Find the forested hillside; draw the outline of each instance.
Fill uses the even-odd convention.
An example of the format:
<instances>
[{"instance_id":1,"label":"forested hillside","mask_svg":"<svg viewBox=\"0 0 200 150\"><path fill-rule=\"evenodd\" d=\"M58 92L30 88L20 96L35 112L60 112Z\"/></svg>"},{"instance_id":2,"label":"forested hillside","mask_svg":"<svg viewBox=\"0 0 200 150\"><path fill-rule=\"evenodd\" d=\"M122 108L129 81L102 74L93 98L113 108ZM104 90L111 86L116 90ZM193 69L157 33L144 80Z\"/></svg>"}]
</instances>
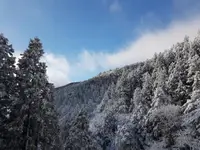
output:
<instances>
[{"instance_id":1,"label":"forested hillside","mask_svg":"<svg viewBox=\"0 0 200 150\"><path fill-rule=\"evenodd\" d=\"M55 94L55 105L60 115L60 124L62 127L62 145L65 149L80 150L78 149L91 150L162 150L166 149L181 150L199 150L200 144L200 53L200 33L194 40L190 41L189 37L185 37L183 41L176 44L170 49L162 53L157 54L151 59L118 69L102 73L95 77L86 81L70 84L56 89Z\"/></svg>"},{"instance_id":2,"label":"forested hillside","mask_svg":"<svg viewBox=\"0 0 200 150\"><path fill-rule=\"evenodd\" d=\"M163 150L167 149L172 150L199 150L200 144L200 37L200 32L195 39L190 42L189 37L185 37L183 41L176 44L170 49L162 53L157 54L151 59L131 65L101 73L97 76L91 79L81 82L71 83L65 86L54 89L53 84L48 82L46 71L47 65L40 61L44 53L41 41L37 38L31 39L27 48L17 62L13 55L15 50L4 35L0 33L0 149L5 150Z\"/></svg>"}]
</instances>

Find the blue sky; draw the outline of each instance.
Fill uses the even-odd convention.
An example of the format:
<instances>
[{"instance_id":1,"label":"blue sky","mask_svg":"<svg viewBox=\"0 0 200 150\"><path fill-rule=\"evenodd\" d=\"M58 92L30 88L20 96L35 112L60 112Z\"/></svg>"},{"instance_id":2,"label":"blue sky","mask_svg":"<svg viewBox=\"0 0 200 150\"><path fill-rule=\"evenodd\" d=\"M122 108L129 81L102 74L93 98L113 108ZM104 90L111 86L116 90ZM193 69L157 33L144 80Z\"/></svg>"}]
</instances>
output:
<instances>
[{"instance_id":1,"label":"blue sky","mask_svg":"<svg viewBox=\"0 0 200 150\"><path fill-rule=\"evenodd\" d=\"M133 63L151 57L155 52L162 51L168 48L178 41L183 39L185 34L189 35L193 37L199 28L198 24L200 20L199 13L200 4L199 0L112 0L25 0L20 0L16 1L10 0L0 0L0 32L7 36L14 47L17 55L26 49L29 39L33 37L38 36L42 40L46 54L44 60L49 65L48 73L50 80L58 86L74 81L78 81L87 79L103 71Z\"/></svg>"}]
</instances>

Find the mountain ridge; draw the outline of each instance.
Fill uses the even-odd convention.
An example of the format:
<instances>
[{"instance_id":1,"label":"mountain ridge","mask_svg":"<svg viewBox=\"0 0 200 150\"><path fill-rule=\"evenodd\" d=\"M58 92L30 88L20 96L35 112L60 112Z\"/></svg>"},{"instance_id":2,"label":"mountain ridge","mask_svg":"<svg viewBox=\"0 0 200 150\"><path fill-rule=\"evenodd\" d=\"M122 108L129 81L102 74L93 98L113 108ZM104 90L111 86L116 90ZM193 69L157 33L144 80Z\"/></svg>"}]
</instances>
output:
<instances>
[{"instance_id":1,"label":"mountain ridge","mask_svg":"<svg viewBox=\"0 0 200 150\"><path fill-rule=\"evenodd\" d=\"M178 43L168 50L161 53L155 54L153 58L120 68L105 72L85 81L72 83L56 89L55 96L55 105L57 110L60 115L60 123L63 129L62 132L63 144L65 148L77 149L84 148L82 149L117 150L156 150L173 149L187 150L191 149L198 150L200 137L200 67L200 34L191 42L187 36L184 41Z\"/></svg>"}]
</instances>

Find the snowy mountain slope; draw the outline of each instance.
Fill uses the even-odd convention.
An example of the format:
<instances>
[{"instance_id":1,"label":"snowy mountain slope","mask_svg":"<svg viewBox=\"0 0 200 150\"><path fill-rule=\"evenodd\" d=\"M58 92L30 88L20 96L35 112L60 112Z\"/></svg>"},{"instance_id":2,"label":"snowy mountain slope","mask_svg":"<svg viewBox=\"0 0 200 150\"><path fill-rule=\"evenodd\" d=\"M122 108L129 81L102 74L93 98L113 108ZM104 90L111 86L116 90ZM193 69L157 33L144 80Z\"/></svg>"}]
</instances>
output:
<instances>
[{"instance_id":1,"label":"snowy mountain slope","mask_svg":"<svg viewBox=\"0 0 200 150\"><path fill-rule=\"evenodd\" d=\"M117 79L120 75L119 71L118 74L112 74L106 75L102 77L98 77L98 76L92 79L90 79L86 81L74 83L69 84L65 86L57 88L55 93L56 101L56 107L61 117L61 122L68 120L71 120L76 115L83 109L88 112L93 112L96 107L101 101L105 92L106 92L109 85L117 81Z\"/></svg>"},{"instance_id":2,"label":"snowy mountain slope","mask_svg":"<svg viewBox=\"0 0 200 150\"><path fill-rule=\"evenodd\" d=\"M92 149L115 150L160 150L165 149L194 150L198 150L200 146L200 72L200 34L192 42L187 36L183 42L178 43L169 50L155 55L152 59L111 71L103 73L98 76L83 82L76 83L72 83L63 87L57 88L55 93L56 103L56 107L60 115L60 123L63 128L62 136L65 149Z\"/></svg>"}]
</instances>

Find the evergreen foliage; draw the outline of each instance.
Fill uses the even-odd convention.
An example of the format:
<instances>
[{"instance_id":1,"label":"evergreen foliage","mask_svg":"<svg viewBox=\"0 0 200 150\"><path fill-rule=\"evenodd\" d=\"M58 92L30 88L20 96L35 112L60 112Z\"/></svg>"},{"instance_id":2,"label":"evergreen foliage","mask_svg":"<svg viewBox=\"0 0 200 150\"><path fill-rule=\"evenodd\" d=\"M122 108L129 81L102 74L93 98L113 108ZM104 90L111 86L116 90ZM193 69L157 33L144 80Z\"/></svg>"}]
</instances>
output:
<instances>
[{"instance_id":1,"label":"evergreen foliage","mask_svg":"<svg viewBox=\"0 0 200 150\"><path fill-rule=\"evenodd\" d=\"M15 77L16 70L15 69L14 62L15 64L15 59L13 56L14 50L10 44L9 43L8 39L2 34L0 34L0 149L10 149L11 146L13 146L12 143L13 141L11 140L14 135L13 130L10 126L10 123L12 123L11 117L10 117L12 109L13 102L15 102L17 98L16 88Z\"/></svg>"},{"instance_id":2,"label":"evergreen foliage","mask_svg":"<svg viewBox=\"0 0 200 150\"><path fill-rule=\"evenodd\" d=\"M46 150L60 150L59 129L57 117L57 114L54 108L53 101L54 103L54 94L53 96L54 89L53 85L48 82L46 74L46 67L45 63L41 62L40 60L44 53L40 39L38 38L31 39L29 45L27 49L21 56L18 62L17 67L15 67L15 60L13 56L13 51L12 46L8 44L8 40L1 33L0 38L0 56L1 60L0 77L0 85L1 89L0 94L1 115L0 124L1 141L0 145L1 149L14 150L39 150L37 149Z\"/></svg>"}]
</instances>

